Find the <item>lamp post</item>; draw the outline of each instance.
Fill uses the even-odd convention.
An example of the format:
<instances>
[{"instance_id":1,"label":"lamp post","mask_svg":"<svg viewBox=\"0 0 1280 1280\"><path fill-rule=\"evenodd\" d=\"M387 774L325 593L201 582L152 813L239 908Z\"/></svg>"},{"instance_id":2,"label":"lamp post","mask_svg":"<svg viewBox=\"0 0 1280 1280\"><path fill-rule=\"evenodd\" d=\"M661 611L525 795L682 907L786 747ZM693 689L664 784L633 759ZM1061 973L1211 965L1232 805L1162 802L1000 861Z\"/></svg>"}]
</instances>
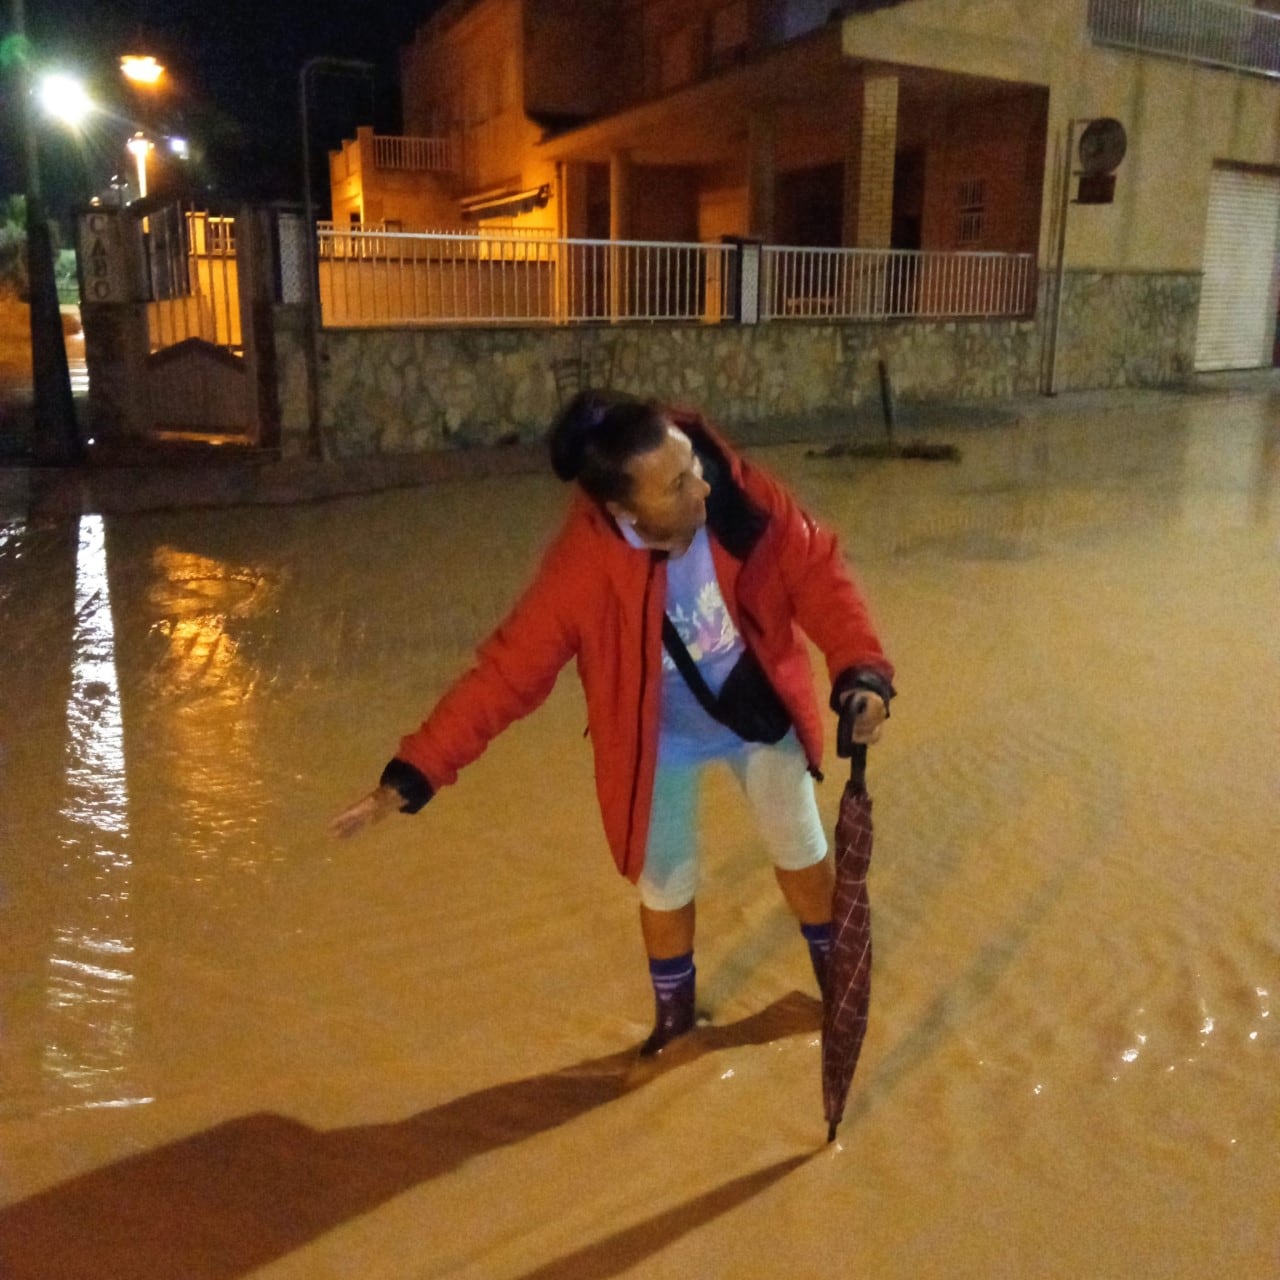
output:
<instances>
[{"instance_id":1,"label":"lamp post","mask_svg":"<svg viewBox=\"0 0 1280 1280\"><path fill-rule=\"evenodd\" d=\"M147 156L152 149L153 145L141 132L137 132L126 142L126 148L135 159L138 179L139 198L144 200L147 195Z\"/></svg>"},{"instance_id":2,"label":"lamp post","mask_svg":"<svg viewBox=\"0 0 1280 1280\"><path fill-rule=\"evenodd\" d=\"M327 459L327 450L320 424L319 387L320 351L319 347L320 311L319 268L310 157L309 118L309 95L310 79L313 73L326 72L330 74L372 77L375 69L369 61L320 56L310 59L302 67L299 78L300 124L302 139L303 199L303 235L306 256L308 329L307 359L308 367L308 430L310 453L319 460Z\"/></svg>"},{"instance_id":3,"label":"lamp post","mask_svg":"<svg viewBox=\"0 0 1280 1280\"><path fill-rule=\"evenodd\" d=\"M20 114L25 166L26 229L33 384L33 451L40 462L63 466L82 460L84 452L77 425L54 272L52 235L43 202L35 128L32 113L33 86L29 57L25 48L25 14L23 0L11 0L13 29L22 51L18 61L18 89L13 102Z\"/></svg>"}]
</instances>

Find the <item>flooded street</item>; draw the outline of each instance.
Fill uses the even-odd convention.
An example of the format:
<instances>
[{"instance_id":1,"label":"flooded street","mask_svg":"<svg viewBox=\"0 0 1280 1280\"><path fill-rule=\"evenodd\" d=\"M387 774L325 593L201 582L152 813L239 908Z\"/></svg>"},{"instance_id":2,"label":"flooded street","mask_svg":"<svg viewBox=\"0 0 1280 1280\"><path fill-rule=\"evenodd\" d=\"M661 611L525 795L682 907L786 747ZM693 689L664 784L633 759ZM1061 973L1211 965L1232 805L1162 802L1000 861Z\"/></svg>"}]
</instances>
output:
<instances>
[{"instance_id":1,"label":"flooded street","mask_svg":"<svg viewBox=\"0 0 1280 1280\"><path fill-rule=\"evenodd\" d=\"M584 700L570 668L540 712L515 726L423 812L339 845L323 832L331 813L358 797L526 581L567 497L549 474L473 480L314 504L14 523L0 529L0 932L5 940L0 992L0 1276L225 1280L769 1277L1277 1280L1280 1271L1280 507L1280 400L1265 391L1169 396L1085 414L1060 407L1014 425L957 433L961 465L814 458L798 445L751 450L842 534L900 676L892 721L870 764L877 830L870 884L876 952L870 1030L837 1143L824 1144L816 993L806 951L730 775L708 788L696 965L712 1024L641 1067L653 1007L632 888L613 871L596 809ZM818 802L831 827L842 781L831 743Z\"/></svg>"}]
</instances>

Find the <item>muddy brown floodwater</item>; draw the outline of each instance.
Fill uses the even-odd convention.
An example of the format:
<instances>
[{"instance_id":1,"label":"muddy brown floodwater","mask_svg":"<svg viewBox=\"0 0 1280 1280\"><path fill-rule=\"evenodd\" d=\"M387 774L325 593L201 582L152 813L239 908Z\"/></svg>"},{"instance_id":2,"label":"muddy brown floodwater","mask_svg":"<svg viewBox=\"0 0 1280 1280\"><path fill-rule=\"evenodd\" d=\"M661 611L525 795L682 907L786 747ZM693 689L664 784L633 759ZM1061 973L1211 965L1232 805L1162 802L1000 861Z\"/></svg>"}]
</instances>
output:
<instances>
[{"instance_id":1,"label":"muddy brown floodwater","mask_svg":"<svg viewBox=\"0 0 1280 1280\"><path fill-rule=\"evenodd\" d=\"M1280 807L1280 402L1264 389L1055 413L959 436L960 466L816 459L795 445L754 451L842 532L900 672L901 698L869 770L878 827L871 882L876 955L870 1030L838 1142L824 1145L816 1005L807 956L729 779L709 787L697 965L713 1023L643 1070L633 1057L652 1010L631 888L613 872L595 809L583 701L573 674L424 812L339 846L324 837L326 818L372 783L385 758L521 587L556 521L565 493L541 475L477 480L312 505L7 525L0 534L2 1015L0 1273L7 1277L270 1278L794 1277L1271 1280L1280 1275ZM833 820L840 779L830 760L823 816Z\"/></svg>"}]
</instances>

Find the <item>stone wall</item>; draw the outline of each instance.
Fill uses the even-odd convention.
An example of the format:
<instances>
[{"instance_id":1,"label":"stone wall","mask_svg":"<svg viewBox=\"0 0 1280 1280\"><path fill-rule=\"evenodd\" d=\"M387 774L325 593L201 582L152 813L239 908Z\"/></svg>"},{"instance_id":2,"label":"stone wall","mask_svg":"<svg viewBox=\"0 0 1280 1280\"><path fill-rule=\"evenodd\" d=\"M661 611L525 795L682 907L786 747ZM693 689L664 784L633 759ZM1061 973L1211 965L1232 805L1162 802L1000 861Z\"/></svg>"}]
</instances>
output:
<instances>
[{"instance_id":1,"label":"stone wall","mask_svg":"<svg viewBox=\"0 0 1280 1280\"><path fill-rule=\"evenodd\" d=\"M1065 277L1057 372L1058 390L1163 386L1183 381L1193 372L1201 283L1199 274L1067 272Z\"/></svg>"},{"instance_id":2,"label":"stone wall","mask_svg":"<svg viewBox=\"0 0 1280 1280\"><path fill-rule=\"evenodd\" d=\"M488 444L540 436L584 368L588 383L695 405L728 427L874 408L879 399L878 361L886 360L900 402L979 401L1034 394L1040 387L1050 283L1043 280L1037 320L864 323L777 322L756 326L605 326L580 329L373 329L325 331L321 337L321 427L333 456L362 456ZM1056 380L1059 391L1165 385L1185 378L1192 369L1199 290L1198 276L1067 273ZM282 448L288 456L308 449L302 329L276 323Z\"/></svg>"}]
</instances>

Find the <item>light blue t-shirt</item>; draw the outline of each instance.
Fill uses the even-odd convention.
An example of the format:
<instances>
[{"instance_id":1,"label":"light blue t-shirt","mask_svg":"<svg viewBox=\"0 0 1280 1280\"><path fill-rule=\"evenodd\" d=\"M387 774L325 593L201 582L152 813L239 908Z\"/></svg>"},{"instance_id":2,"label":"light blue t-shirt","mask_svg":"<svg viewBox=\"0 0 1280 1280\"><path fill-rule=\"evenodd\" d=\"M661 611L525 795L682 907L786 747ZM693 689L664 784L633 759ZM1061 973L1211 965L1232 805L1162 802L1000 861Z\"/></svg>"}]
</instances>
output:
<instances>
[{"instance_id":1,"label":"light blue t-shirt","mask_svg":"<svg viewBox=\"0 0 1280 1280\"><path fill-rule=\"evenodd\" d=\"M683 556L668 559L665 609L712 694L717 693L745 648L724 601L716 575L708 534L703 526ZM728 755L744 748L743 739L711 717L700 704L664 647L661 722L658 765L689 765Z\"/></svg>"}]
</instances>

